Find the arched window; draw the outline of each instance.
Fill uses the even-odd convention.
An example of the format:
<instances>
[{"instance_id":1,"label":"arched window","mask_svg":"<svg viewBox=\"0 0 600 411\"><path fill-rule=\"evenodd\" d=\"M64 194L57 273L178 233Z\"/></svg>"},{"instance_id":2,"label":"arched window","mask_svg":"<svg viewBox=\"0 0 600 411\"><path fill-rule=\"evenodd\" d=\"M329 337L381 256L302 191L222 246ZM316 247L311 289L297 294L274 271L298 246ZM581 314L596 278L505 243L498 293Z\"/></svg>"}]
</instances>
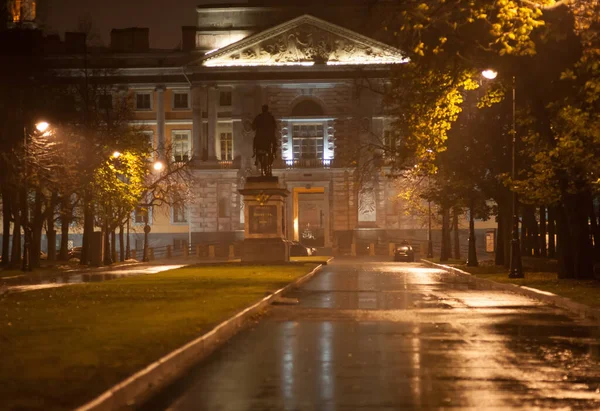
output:
<instances>
[{"instance_id":1,"label":"arched window","mask_svg":"<svg viewBox=\"0 0 600 411\"><path fill-rule=\"evenodd\" d=\"M316 102L312 100L302 100L294 106L292 110L291 115L295 117L323 116L324 114L323 108Z\"/></svg>"}]
</instances>

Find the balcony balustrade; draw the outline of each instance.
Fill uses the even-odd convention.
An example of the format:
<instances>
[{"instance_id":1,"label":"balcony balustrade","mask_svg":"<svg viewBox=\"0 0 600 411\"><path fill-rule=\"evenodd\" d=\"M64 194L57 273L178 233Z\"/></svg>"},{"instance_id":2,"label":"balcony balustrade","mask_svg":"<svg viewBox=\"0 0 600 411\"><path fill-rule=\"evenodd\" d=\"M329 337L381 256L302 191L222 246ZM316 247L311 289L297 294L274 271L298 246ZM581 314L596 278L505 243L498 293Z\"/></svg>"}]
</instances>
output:
<instances>
[{"instance_id":1,"label":"balcony balustrade","mask_svg":"<svg viewBox=\"0 0 600 411\"><path fill-rule=\"evenodd\" d=\"M279 159L274 162L274 168L281 169L306 169L315 168L328 169L334 166L334 162L332 159L310 158L300 158L296 159L287 159L283 160Z\"/></svg>"}]
</instances>

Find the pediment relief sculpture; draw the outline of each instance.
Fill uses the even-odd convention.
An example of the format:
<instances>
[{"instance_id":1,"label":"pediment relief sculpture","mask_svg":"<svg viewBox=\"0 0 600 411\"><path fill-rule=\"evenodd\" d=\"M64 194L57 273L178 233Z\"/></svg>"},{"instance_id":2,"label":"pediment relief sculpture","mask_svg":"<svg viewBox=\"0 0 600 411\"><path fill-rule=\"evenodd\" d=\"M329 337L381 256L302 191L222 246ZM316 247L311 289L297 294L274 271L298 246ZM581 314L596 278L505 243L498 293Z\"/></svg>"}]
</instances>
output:
<instances>
[{"instance_id":1,"label":"pediment relief sculpture","mask_svg":"<svg viewBox=\"0 0 600 411\"><path fill-rule=\"evenodd\" d=\"M382 64L401 63L407 61L398 50L347 30L332 26L338 30L329 30L325 27L319 27L309 22L290 27L277 33L265 32L263 37L252 43L241 41L238 47L232 47L207 58L204 64L208 66L235 65L280 65L345 64Z\"/></svg>"}]
</instances>

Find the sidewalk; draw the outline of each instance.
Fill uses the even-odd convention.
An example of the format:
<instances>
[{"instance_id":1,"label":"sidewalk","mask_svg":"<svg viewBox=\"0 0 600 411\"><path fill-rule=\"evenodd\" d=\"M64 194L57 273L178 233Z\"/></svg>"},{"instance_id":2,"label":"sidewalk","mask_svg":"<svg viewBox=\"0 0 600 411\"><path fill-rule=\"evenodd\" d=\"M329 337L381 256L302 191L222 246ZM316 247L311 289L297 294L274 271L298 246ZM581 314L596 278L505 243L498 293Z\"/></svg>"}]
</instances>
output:
<instances>
[{"instance_id":1,"label":"sidewalk","mask_svg":"<svg viewBox=\"0 0 600 411\"><path fill-rule=\"evenodd\" d=\"M423 263L467 278L478 283L483 284L490 288L507 291L542 301L548 304L574 312L582 317L600 321L600 308L598 304L600 300L600 282L591 280L587 281L567 279L550 279L547 273L527 272L524 279L510 279L503 267L499 267L500 273L488 273L486 267L467 267L436 263L422 258Z\"/></svg>"}]
</instances>

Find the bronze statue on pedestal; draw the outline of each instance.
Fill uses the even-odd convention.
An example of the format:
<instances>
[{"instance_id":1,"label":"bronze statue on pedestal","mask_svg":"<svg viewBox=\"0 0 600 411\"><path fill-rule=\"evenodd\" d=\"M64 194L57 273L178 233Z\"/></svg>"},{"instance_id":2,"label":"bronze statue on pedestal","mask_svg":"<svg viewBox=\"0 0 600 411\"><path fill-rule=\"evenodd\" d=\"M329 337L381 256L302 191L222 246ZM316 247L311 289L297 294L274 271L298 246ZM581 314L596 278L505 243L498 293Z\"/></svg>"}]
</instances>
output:
<instances>
[{"instance_id":1,"label":"bronze statue on pedestal","mask_svg":"<svg viewBox=\"0 0 600 411\"><path fill-rule=\"evenodd\" d=\"M253 142L253 158L255 158L255 165L261 169L261 176L272 177L272 165L275 158L278 147L276 135L276 123L275 119L268 109L268 105L262 105L262 113L256 116L251 126L255 132L255 136Z\"/></svg>"}]
</instances>

